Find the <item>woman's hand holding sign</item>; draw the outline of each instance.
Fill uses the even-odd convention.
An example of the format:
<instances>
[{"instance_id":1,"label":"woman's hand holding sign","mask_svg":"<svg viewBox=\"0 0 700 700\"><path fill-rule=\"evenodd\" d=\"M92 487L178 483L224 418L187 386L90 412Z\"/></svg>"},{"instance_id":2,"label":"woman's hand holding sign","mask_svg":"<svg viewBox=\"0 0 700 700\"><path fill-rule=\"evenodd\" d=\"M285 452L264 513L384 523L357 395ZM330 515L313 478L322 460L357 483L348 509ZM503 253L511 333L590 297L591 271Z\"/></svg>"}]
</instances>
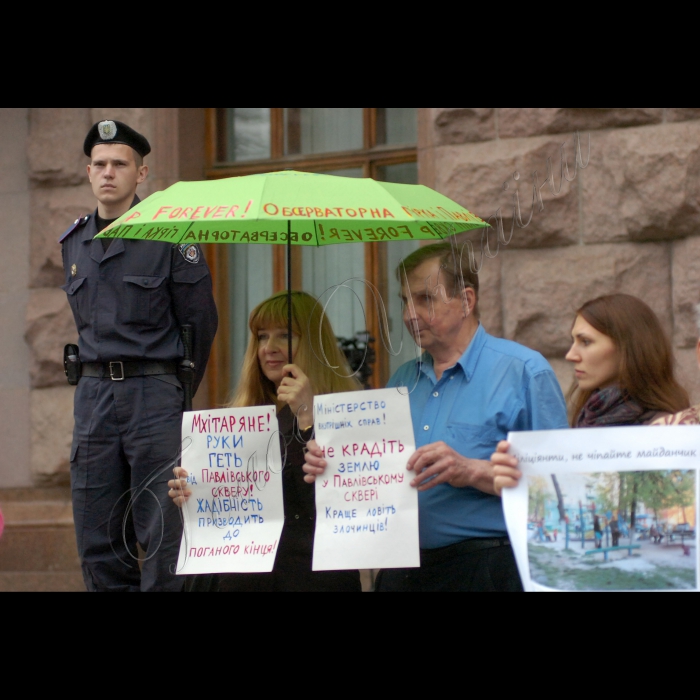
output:
<instances>
[{"instance_id":1,"label":"woman's hand holding sign","mask_svg":"<svg viewBox=\"0 0 700 700\"><path fill-rule=\"evenodd\" d=\"M172 470L176 478L168 482L169 490L168 495L172 498L174 503L179 507L182 507L192 494L192 492L188 485L187 479L188 473L183 467L176 467Z\"/></svg>"},{"instance_id":2,"label":"woman's hand holding sign","mask_svg":"<svg viewBox=\"0 0 700 700\"><path fill-rule=\"evenodd\" d=\"M298 366L291 364L283 367L285 374L277 390L277 397L282 404L288 404L296 417L300 428L304 431L313 425L313 405L314 395L309 378Z\"/></svg>"},{"instance_id":3,"label":"woman's hand holding sign","mask_svg":"<svg viewBox=\"0 0 700 700\"><path fill-rule=\"evenodd\" d=\"M501 441L497 447L497 451L491 456L491 462L493 466L494 482L494 490L496 495L500 496L503 488L513 488L517 486L523 474L517 469L518 461L515 457L508 454L510 447L510 443L506 441Z\"/></svg>"},{"instance_id":4,"label":"woman's hand holding sign","mask_svg":"<svg viewBox=\"0 0 700 700\"><path fill-rule=\"evenodd\" d=\"M317 477L323 474L328 464L323 457L324 453L315 440L311 440L306 446L305 461L303 468L305 473L304 480L307 483L314 483Z\"/></svg>"}]
</instances>

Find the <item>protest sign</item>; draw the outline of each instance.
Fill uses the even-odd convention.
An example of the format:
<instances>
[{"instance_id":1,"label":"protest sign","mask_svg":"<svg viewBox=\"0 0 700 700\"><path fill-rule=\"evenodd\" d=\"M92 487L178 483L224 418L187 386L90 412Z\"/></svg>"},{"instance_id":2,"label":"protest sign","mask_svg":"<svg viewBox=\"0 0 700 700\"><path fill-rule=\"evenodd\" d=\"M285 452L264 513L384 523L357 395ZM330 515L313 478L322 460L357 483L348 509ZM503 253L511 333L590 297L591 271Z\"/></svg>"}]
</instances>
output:
<instances>
[{"instance_id":1,"label":"protest sign","mask_svg":"<svg viewBox=\"0 0 700 700\"><path fill-rule=\"evenodd\" d=\"M316 505L317 513L313 560L313 570L331 570L416 567L420 566L418 532L418 502L416 489L412 488L406 464L416 449L407 390L386 389L317 396L314 402L315 432L317 442L324 452L328 468L316 481Z\"/></svg>"},{"instance_id":2,"label":"protest sign","mask_svg":"<svg viewBox=\"0 0 700 700\"><path fill-rule=\"evenodd\" d=\"M508 437L523 476L516 488L503 490L503 504L509 533L525 591L626 591L645 590L662 591L698 590L697 510L700 445L700 426L601 428L511 433Z\"/></svg>"},{"instance_id":3,"label":"protest sign","mask_svg":"<svg viewBox=\"0 0 700 700\"><path fill-rule=\"evenodd\" d=\"M176 574L195 574L233 572L268 572L272 570L284 521L282 482L282 463L275 406L260 407L234 408L184 413L182 429L183 446L182 465L187 472L192 495L183 509L184 527Z\"/></svg>"}]
</instances>

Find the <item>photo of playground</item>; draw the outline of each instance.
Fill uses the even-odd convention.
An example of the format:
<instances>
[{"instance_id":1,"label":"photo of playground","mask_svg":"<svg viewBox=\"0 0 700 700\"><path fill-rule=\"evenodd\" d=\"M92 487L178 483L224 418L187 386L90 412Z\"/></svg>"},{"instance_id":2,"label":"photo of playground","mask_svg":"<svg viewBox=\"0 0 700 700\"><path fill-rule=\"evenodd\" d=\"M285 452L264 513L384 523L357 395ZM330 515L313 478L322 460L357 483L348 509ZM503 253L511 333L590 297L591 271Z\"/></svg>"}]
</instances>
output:
<instances>
[{"instance_id":1,"label":"photo of playground","mask_svg":"<svg viewBox=\"0 0 700 700\"><path fill-rule=\"evenodd\" d=\"M553 589L573 591L689 590L697 589L696 471L645 471L529 476L528 549L531 577L534 582Z\"/></svg>"}]
</instances>

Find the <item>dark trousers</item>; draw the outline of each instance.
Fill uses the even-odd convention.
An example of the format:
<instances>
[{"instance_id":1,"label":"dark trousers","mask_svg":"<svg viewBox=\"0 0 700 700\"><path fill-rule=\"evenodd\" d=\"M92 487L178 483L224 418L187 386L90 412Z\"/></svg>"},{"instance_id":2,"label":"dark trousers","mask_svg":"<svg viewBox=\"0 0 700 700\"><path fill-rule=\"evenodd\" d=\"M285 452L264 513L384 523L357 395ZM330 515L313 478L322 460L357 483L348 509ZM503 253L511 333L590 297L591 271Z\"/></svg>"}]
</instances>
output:
<instances>
[{"instance_id":1,"label":"dark trousers","mask_svg":"<svg viewBox=\"0 0 700 700\"><path fill-rule=\"evenodd\" d=\"M512 549L506 538L483 540L479 539L469 540L439 549L421 550L421 568L381 570L378 575L375 590L379 592L519 592L523 590Z\"/></svg>"},{"instance_id":2,"label":"dark trousers","mask_svg":"<svg viewBox=\"0 0 700 700\"><path fill-rule=\"evenodd\" d=\"M86 587L90 591L181 591L185 579L174 575L182 531L181 514L167 494L167 483L177 462L180 447L183 391L179 387L152 377L137 377L118 382L105 379L83 377L77 387L75 397L75 427L71 461L71 483L77 543ZM138 562L137 541L146 554L141 569Z\"/></svg>"}]
</instances>

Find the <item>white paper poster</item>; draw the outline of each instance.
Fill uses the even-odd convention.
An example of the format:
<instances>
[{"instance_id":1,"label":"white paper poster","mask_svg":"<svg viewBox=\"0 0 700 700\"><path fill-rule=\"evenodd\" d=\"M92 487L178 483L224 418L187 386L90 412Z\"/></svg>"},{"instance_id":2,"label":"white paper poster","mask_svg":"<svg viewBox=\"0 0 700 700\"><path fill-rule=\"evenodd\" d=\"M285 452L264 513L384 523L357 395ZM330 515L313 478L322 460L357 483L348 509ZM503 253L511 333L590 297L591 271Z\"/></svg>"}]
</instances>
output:
<instances>
[{"instance_id":1,"label":"white paper poster","mask_svg":"<svg viewBox=\"0 0 700 700\"><path fill-rule=\"evenodd\" d=\"M184 413L182 432L183 445L182 466L187 470L192 494L183 509L184 527L178 562L177 574L193 574L239 572L268 572L272 570L284 521L282 482L282 466L276 410L274 406L234 408Z\"/></svg>"},{"instance_id":2,"label":"white paper poster","mask_svg":"<svg viewBox=\"0 0 700 700\"><path fill-rule=\"evenodd\" d=\"M700 426L647 427L605 428L510 433L508 440L524 475L517 488L503 490L503 503L507 526L526 591L698 591L697 511L700 446Z\"/></svg>"},{"instance_id":3,"label":"white paper poster","mask_svg":"<svg viewBox=\"0 0 700 700\"><path fill-rule=\"evenodd\" d=\"M316 480L316 507L317 511L313 561L313 570L367 569L416 567L420 565L418 530L418 504L417 491L409 485L413 474L406 469L407 462L416 449L407 390L386 389L317 396L314 402L315 436L319 445L324 451L328 467L322 476Z\"/></svg>"}]
</instances>

